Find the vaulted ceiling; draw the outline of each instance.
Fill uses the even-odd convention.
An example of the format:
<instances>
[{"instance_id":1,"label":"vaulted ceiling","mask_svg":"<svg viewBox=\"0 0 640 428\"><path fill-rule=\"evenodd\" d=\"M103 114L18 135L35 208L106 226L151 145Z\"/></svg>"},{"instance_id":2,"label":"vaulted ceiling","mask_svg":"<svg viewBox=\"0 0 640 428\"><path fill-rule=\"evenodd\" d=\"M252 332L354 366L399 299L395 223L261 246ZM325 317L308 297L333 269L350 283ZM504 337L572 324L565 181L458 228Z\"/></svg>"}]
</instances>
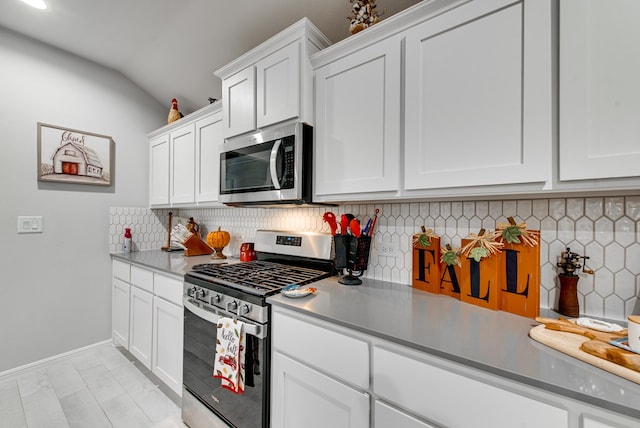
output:
<instances>
[{"instance_id":1,"label":"vaulted ceiling","mask_svg":"<svg viewBox=\"0 0 640 428\"><path fill-rule=\"evenodd\" d=\"M33 9L19 0L3 0L0 9L0 25L14 31L117 70L169 108L171 97L179 99L181 112L187 114L208 104L208 97L221 98L221 81L212 73L306 15L334 44L349 36L348 21L352 5L348 0L111 0L47 0L48 10ZM378 11L386 10L382 20L419 2L418 0L377 0Z\"/></svg>"}]
</instances>

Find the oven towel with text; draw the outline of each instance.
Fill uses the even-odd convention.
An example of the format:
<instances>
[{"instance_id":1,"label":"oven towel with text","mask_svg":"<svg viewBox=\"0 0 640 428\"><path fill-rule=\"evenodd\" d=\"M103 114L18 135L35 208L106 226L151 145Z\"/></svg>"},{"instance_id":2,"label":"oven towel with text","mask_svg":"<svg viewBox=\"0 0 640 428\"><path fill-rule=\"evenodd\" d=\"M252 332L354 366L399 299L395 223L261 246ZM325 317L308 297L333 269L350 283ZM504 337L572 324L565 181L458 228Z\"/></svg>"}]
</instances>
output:
<instances>
[{"instance_id":1,"label":"oven towel with text","mask_svg":"<svg viewBox=\"0 0 640 428\"><path fill-rule=\"evenodd\" d=\"M244 394L245 349L246 337L242 320L241 321L230 318L220 317L217 324L216 352L214 365L213 378L217 378L221 379L221 386L237 394Z\"/></svg>"}]
</instances>

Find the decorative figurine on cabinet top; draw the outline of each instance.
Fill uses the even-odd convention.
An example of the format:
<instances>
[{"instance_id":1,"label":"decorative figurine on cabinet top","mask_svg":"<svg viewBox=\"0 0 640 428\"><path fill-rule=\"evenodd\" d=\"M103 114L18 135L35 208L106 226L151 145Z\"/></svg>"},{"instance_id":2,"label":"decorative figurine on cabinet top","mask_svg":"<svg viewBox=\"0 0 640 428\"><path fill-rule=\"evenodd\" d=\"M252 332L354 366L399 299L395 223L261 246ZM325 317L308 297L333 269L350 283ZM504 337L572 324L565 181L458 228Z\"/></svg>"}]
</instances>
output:
<instances>
[{"instance_id":1,"label":"decorative figurine on cabinet top","mask_svg":"<svg viewBox=\"0 0 640 428\"><path fill-rule=\"evenodd\" d=\"M353 3L352 10L352 16L346 18L350 21L350 32L353 34L365 29L372 25L376 24L379 20L379 16L386 13L386 9L379 15L376 7L375 0L348 0Z\"/></svg>"}]
</instances>

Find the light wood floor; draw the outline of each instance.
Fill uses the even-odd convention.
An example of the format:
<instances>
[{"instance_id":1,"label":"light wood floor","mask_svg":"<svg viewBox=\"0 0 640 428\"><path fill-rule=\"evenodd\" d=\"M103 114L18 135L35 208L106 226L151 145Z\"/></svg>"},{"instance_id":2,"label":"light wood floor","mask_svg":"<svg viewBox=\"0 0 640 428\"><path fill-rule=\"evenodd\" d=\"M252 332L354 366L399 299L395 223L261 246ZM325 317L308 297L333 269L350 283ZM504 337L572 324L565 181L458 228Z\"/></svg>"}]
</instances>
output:
<instances>
[{"instance_id":1,"label":"light wood floor","mask_svg":"<svg viewBox=\"0 0 640 428\"><path fill-rule=\"evenodd\" d=\"M17 373L0 377L0 428L107 428L112 427L151 428L186 428L180 418L180 397L160 381L126 351L107 344L45 364L24 370Z\"/></svg>"}]
</instances>

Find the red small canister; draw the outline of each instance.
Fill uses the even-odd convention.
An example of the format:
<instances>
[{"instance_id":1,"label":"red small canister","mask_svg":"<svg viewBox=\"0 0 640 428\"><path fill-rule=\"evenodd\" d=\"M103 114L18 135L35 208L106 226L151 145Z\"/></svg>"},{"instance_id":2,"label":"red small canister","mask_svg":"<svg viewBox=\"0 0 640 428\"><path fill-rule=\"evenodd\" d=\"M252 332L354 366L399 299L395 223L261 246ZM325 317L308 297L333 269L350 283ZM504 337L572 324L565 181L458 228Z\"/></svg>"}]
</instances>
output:
<instances>
[{"instance_id":1,"label":"red small canister","mask_svg":"<svg viewBox=\"0 0 640 428\"><path fill-rule=\"evenodd\" d=\"M240 247L240 261L243 262L251 261L256 260L256 253L254 249L254 243L242 243Z\"/></svg>"}]
</instances>

